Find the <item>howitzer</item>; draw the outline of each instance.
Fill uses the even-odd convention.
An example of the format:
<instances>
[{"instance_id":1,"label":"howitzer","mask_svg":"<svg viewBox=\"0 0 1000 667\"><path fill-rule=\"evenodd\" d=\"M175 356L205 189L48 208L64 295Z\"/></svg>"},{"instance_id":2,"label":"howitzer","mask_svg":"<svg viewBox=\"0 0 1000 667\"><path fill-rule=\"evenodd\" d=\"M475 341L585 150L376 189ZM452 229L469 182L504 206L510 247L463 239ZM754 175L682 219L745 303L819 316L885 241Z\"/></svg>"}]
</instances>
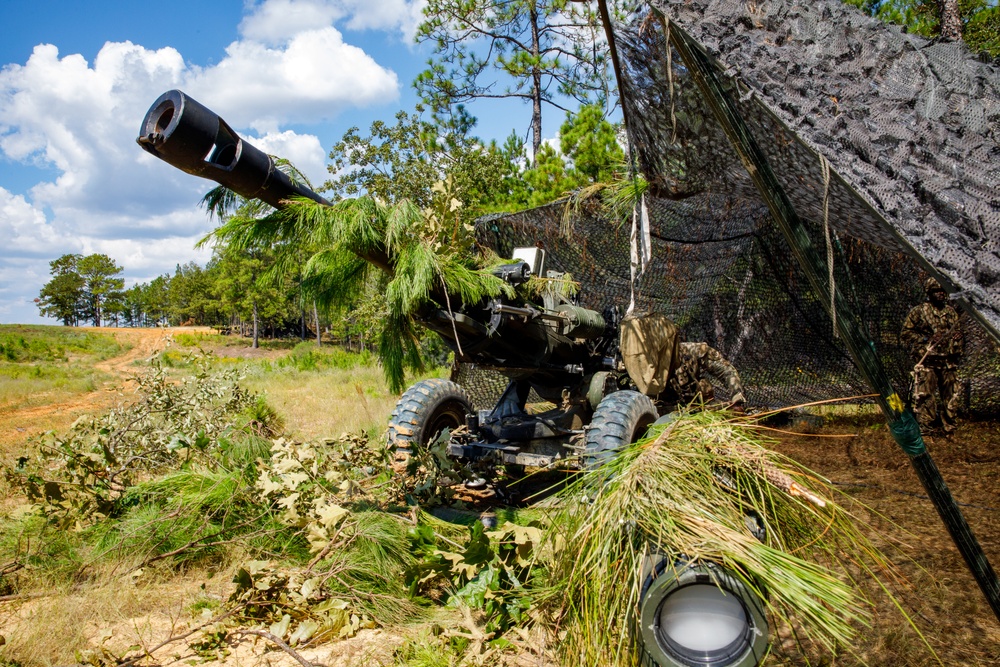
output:
<instances>
[{"instance_id":1,"label":"howitzer","mask_svg":"<svg viewBox=\"0 0 1000 667\"><path fill-rule=\"evenodd\" d=\"M635 391L617 397L613 411L614 433L584 444L585 430L605 397L633 385L616 360L618 317L612 312L601 313L581 307L552 289L536 305L520 297L499 296L476 303L463 303L455 295L432 294L428 303L417 315L422 325L438 334L463 362L499 371L511 381L492 411L474 412L465 391L453 382L438 381L420 383L404 393L390 424L390 437L403 449L426 444L444 430L466 426L465 435L451 444L452 455L471 458L493 455L507 464L540 466L571 457L581 449L608 450L639 438L657 415L649 398ZM277 169L272 158L239 137L222 118L179 90L163 93L146 114L137 141L143 149L185 172L217 182L246 198L258 198L279 210L292 197L305 197L327 205L327 200ZM515 252L517 259L494 270L495 274L514 288L543 272L544 251L532 248ZM529 415L524 408L532 389L541 398L561 407L538 415ZM388 272L394 271L393 258L377 247L362 257ZM557 281L561 276L550 272L548 276Z\"/></svg>"},{"instance_id":2,"label":"howitzer","mask_svg":"<svg viewBox=\"0 0 1000 667\"><path fill-rule=\"evenodd\" d=\"M551 288L536 305L523 296L500 296L472 304L442 293L433 294L417 316L424 326L438 334L461 361L500 372L509 382L492 409L475 411L464 388L441 378L419 382L402 393L389 422L389 441L405 452L437 442L447 429L447 450L452 457L489 464L544 466L575 461L592 466L641 437L659 416L650 397L661 390L676 358L677 329L666 318L652 319L628 330L650 346L648 358L639 360L640 373L623 361L619 348L619 318L614 310L601 313L580 306ZM644 585L636 619L636 636L643 666L732 667L758 664L767 650L767 623L760 597L718 564L693 562L677 567L673 556L650 557L643 570ZM272 158L240 138L222 118L182 92L173 89L157 99L146 114L137 141L144 150L188 173L212 180L247 198L257 198L280 210L291 197L306 197L324 205L330 203L277 169ZM514 288L528 281L532 274L559 280L562 275L544 271L544 252L534 247L515 251L513 261L494 270L495 274ZM374 248L361 257L388 272L394 272L393 258L382 248ZM557 407L535 414L527 410L530 393Z\"/></svg>"}]
</instances>

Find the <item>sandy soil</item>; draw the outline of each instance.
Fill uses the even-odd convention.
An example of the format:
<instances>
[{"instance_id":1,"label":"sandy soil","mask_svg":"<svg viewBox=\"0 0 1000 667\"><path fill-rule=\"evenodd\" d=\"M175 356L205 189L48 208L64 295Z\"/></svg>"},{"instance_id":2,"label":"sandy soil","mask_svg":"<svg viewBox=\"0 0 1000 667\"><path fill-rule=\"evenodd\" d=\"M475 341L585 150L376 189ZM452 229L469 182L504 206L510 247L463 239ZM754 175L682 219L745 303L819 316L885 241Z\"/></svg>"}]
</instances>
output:
<instances>
[{"instance_id":1,"label":"sandy soil","mask_svg":"<svg viewBox=\"0 0 1000 667\"><path fill-rule=\"evenodd\" d=\"M848 498L861 504L856 512L874 526L873 537L879 546L899 545L892 558L908 580L898 591L901 603L946 665L1000 665L1000 623L989 607L905 455L894 442L879 415L839 419L823 424L792 424L791 431L812 431L808 434L777 434L775 448L831 480ZM994 568L1000 568L1000 424L992 421L964 422L954 438L927 438L928 449L956 501ZM915 634L902 627L884 594L876 590L871 595L879 601L873 629L862 634L859 648L874 665L914 665L935 664L920 647Z\"/></svg>"}]
</instances>

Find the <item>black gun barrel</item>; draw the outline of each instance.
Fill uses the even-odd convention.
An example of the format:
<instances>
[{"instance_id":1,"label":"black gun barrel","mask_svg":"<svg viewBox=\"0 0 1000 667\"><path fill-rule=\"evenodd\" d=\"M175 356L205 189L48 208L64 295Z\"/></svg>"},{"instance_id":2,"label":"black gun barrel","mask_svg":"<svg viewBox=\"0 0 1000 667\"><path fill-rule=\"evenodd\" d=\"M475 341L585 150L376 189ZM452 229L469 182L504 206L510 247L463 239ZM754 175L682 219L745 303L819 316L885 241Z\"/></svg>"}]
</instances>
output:
<instances>
[{"instance_id":1,"label":"black gun barrel","mask_svg":"<svg viewBox=\"0 0 1000 667\"><path fill-rule=\"evenodd\" d=\"M240 137L220 116L180 90L171 90L162 94L152 105L144 117L137 142L143 149L174 167L190 174L211 180L249 199L258 199L278 209L283 208L284 202L294 197L305 197L324 205L331 203L309 188L293 181L277 167L271 157ZM372 248L359 256L389 273L393 272L392 263L383 248Z\"/></svg>"},{"instance_id":2,"label":"black gun barrel","mask_svg":"<svg viewBox=\"0 0 1000 667\"><path fill-rule=\"evenodd\" d=\"M144 117L137 142L143 149L182 171L214 181L247 198L257 198L276 208L282 208L282 202L296 196L305 197L326 205L330 203L309 188L294 182L283 172L277 168L271 157L240 137L221 117L180 90L170 90L161 95L152 105Z\"/></svg>"}]
</instances>

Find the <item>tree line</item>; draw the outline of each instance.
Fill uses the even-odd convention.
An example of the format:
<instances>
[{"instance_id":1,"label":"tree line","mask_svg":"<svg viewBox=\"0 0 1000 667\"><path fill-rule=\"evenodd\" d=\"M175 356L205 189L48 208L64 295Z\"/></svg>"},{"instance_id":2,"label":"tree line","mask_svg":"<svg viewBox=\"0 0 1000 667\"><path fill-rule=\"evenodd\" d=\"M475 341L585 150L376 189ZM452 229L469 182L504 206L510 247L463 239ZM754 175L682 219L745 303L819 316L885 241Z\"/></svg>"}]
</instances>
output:
<instances>
[{"instance_id":1,"label":"tree line","mask_svg":"<svg viewBox=\"0 0 1000 667\"><path fill-rule=\"evenodd\" d=\"M125 270L106 254L88 255L66 254L50 263L52 278L43 288L35 301L42 315L59 319L68 327L86 324L129 327L200 325L252 335L254 327L273 336L312 335L326 323L304 298L292 275L276 282L258 279L268 267L269 258L258 253L254 256L236 254L220 249L204 267L192 262L177 265L175 271L126 288L120 274ZM352 333L351 322L343 321L338 333L348 336Z\"/></svg>"}]
</instances>

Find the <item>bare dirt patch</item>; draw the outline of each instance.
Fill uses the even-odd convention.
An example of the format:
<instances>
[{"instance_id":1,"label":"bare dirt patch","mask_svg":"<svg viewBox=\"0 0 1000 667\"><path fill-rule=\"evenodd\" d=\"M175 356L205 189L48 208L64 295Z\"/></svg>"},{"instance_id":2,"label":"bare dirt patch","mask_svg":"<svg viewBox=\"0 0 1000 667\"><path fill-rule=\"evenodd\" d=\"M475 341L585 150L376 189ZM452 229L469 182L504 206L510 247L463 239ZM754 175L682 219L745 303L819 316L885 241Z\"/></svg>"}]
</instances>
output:
<instances>
[{"instance_id":1,"label":"bare dirt patch","mask_svg":"<svg viewBox=\"0 0 1000 667\"><path fill-rule=\"evenodd\" d=\"M1000 627L903 452L895 445L880 415L832 419L809 435L778 434L775 448L832 481L850 498L863 505L856 511L873 526L875 543L893 550L893 559L907 580L897 592L902 605L946 665L1000 665ZM927 438L928 449L994 568L1000 566L1000 425L992 421L965 422L953 438ZM884 594L876 589L869 592L878 603L873 628L862 633L858 647L872 665L928 665L935 664L914 633L901 624ZM822 437L852 435L848 438Z\"/></svg>"}]
</instances>

